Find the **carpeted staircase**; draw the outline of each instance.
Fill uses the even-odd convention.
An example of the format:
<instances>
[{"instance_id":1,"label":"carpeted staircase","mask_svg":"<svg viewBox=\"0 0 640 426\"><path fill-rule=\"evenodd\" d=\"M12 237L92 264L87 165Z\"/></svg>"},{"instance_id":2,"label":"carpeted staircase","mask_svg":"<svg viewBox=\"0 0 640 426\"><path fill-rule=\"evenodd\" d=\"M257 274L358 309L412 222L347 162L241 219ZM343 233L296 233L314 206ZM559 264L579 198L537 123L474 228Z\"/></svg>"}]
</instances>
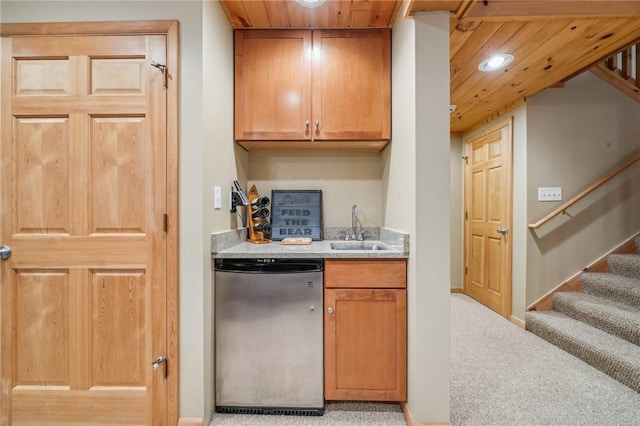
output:
<instances>
[{"instance_id":1,"label":"carpeted staircase","mask_svg":"<svg viewBox=\"0 0 640 426\"><path fill-rule=\"evenodd\" d=\"M638 254L611 254L607 258L609 272L585 272L580 275L581 292L558 292L553 297L554 311L534 311L526 313L526 329L530 331L597 368L640 393L640 237L636 237L635 243Z\"/></svg>"}]
</instances>

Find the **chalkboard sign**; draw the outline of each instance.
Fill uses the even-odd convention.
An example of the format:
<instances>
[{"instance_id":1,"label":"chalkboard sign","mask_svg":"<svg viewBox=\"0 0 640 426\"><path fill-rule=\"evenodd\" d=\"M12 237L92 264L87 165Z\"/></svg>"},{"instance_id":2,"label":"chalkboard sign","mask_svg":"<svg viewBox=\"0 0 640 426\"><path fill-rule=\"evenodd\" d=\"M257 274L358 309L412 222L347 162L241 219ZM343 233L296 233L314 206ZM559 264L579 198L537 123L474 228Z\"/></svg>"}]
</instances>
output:
<instances>
[{"instance_id":1,"label":"chalkboard sign","mask_svg":"<svg viewBox=\"0 0 640 426\"><path fill-rule=\"evenodd\" d=\"M271 200L271 222L272 228L271 239L277 241L287 238L296 237L307 237L313 240L322 240L322 190L273 190Z\"/></svg>"}]
</instances>

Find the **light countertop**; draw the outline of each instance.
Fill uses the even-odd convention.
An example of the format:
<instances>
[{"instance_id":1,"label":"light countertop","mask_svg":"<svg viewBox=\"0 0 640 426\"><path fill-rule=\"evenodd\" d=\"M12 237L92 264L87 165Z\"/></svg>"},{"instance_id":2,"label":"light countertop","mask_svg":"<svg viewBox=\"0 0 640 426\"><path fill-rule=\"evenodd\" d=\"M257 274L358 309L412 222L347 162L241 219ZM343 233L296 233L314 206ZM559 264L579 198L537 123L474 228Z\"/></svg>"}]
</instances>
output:
<instances>
[{"instance_id":1,"label":"light countertop","mask_svg":"<svg viewBox=\"0 0 640 426\"><path fill-rule=\"evenodd\" d=\"M242 242L220 251L214 254L214 258L259 258L263 257L270 258L360 258L366 259L387 258L404 258L408 257L408 253L404 253L403 246L396 246L388 244L392 250L335 250L331 248L330 243L338 241L321 240L323 241L314 241L308 245L285 245L277 241L265 244L256 244L248 242Z\"/></svg>"},{"instance_id":2,"label":"light countertop","mask_svg":"<svg viewBox=\"0 0 640 426\"><path fill-rule=\"evenodd\" d=\"M367 244L379 242L386 244L390 250L337 250L331 248L331 243L342 242L347 228L324 228L324 239L304 245L286 245L276 241L264 244L248 243L246 231L241 229L212 234L211 239L211 252L213 258L357 258L364 259L409 258L409 234L384 228L364 228L365 234L370 236L363 241ZM353 244L358 244L358 241L352 241Z\"/></svg>"}]
</instances>

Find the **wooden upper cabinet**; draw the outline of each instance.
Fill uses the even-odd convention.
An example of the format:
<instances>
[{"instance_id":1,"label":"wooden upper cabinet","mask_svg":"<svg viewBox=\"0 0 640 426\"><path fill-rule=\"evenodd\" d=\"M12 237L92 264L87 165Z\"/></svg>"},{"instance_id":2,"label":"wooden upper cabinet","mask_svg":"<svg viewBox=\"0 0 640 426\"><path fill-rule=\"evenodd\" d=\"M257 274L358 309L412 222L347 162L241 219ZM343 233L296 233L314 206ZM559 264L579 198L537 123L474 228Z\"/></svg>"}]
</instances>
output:
<instances>
[{"instance_id":1,"label":"wooden upper cabinet","mask_svg":"<svg viewBox=\"0 0 640 426\"><path fill-rule=\"evenodd\" d=\"M390 137L390 30L386 29L364 30L236 30L235 35L235 139L241 141L388 141Z\"/></svg>"},{"instance_id":2,"label":"wooden upper cabinet","mask_svg":"<svg viewBox=\"0 0 640 426\"><path fill-rule=\"evenodd\" d=\"M235 136L237 140L302 140L310 138L311 94L311 50L312 40L310 31L282 30L235 31Z\"/></svg>"},{"instance_id":3,"label":"wooden upper cabinet","mask_svg":"<svg viewBox=\"0 0 640 426\"><path fill-rule=\"evenodd\" d=\"M390 30L378 30L321 30L313 32L313 88L312 93L314 126L318 122L317 128L314 127L314 139L323 140L390 140L391 121L390 116Z\"/></svg>"}]
</instances>

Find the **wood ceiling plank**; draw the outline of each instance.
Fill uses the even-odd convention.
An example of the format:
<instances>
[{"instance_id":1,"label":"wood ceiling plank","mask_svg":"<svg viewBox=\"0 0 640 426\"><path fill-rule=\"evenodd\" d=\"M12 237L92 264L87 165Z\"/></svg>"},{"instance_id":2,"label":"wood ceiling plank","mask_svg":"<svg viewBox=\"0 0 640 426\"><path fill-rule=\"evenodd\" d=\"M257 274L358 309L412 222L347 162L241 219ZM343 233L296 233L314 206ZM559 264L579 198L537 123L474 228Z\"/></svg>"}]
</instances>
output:
<instances>
[{"instance_id":1,"label":"wood ceiling plank","mask_svg":"<svg viewBox=\"0 0 640 426\"><path fill-rule=\"evenodd\" d=\"M472 37L476 28L469 30L463 31L457 28L458 19L456 17L452 17L450 21L450 58L453 58L470 38Z\"/></svg>"},{"instance_id":2,"label":"wood ceiling plank","mask_svg":"<svg viewBox=\"0 0 640 426\"><path fill-rule=\"evenodd\" d=\"M244 7L244 3L241 1L221 1L220 4L225 12L230 22L234 28L249 28L252 26L247 13Z\"/></svg>"},{"instance_id":3,"label":"wood ceiling plank","mask_svg":"<svg viewBox=\"0 0 640 426\"><path fill-rule=\"evenodd\" d=\"M463 0L417 0L411 1L406 13L408 17L409 16L413 16L416 12L425 11L449 11L454 13L462 6Z\"/></svg>"},{"instance_id":4,"label":"wood ceiling plank","mask_svg":"<svg viewBox=\"0 0 640 426\"><path fill-rule=\"evenodd\" d=\"M312 19L312 15L315 15L321 11L316 12L315 10L301 7L297 2L285 2L284 6L285 6L288 17L288 21L297 28L307 28L311 26Z\"/></svg>"},{"instance_id":5,"label":"wood ceiling plank","mask_svg":"<svg viewBox=\"0 0 640 426\"><path fill-rule=\"evenodd\" d=\"M508 22L503 23L489 40L481 46L477 45L474 53L468 60L467 65L457 71L451 70L451 91L453 92L458 85L464 84L469 77L480 73L477 69L478 64L484 60L498 53L513 53L513 47L507 44L524 27L526 23L518 21ZM469 39L468 43L473 45L473 39Z\"/></svg>"},{"instance_id":6,"label":"wood ceiling plank","mask_svg":"<svg viewBox=\"0 0 640 426\"><path fill-rule=\"evenodd\" d=\"M329 18L329 28L340 28L347 27L350 21L350 13L351 13L349 1L331 1L329 4L330 11Z\"/></svg>"},{"instance_id":7,"label":"wood ceiling plank","mask_svg":"<svg viewBox=\"0 0 640 426\"><path fill-rule=\"evenodd\" d=\"M273 28L300 27L303 23L302 20L294 21L290 20L289 8L287 6L287 2L275 1L262 2L263 3L268 19L269 26ZM289 2L293 5L298 5L294 2Z\"/></svg>"},{"instance_id":8,"label":"wood ceiling plank","mask_svg":"<svg viewBox=\"0 0 640 426\"><path fill-rule=\"evenodd\" d=\"M511 20L555 19L580 18L625 17L640 17L640 2L619 0L613 1L601 1L591 0L581 1L573 0L565 1L557 0L551 1L529 0L493 0L486 2L479 2L475 4L467 15L470 19L479 18L484 20L491 19L503 20L507 18Z\"/></svg>"},{"instance_id":9,"label":"wood ceiling plank","mask_svg":"<svg viewBox=\"0 0 640 426\"><path fill-rule=\"evenodd\" d=\"M582 50L584 53L578 56L577 60L571 61L572 66L571 71L585 70L596 62L600 62L610 56L622 49L630 42L637 40L640 35L640 31L636 19L624 19L618 21L618 24L613 24L610 20L602 21L602 30L598 33L593 35L592 40L598 40L595 44L587 42L584 45ZM554 72L566 72L567 67L556 66ZM554 65L563 65L563 58L556 58ZM572 72L567 75L577 75ZM569 50L567 49L563 53Z\"/></svg>"},{"instance_id":10,"label":"wood ceiling plank","mask_svg":"<svg viewBox=\"0 0 640 426\"><path fill-rule=\"evenodd\" d=\"M518 97L531 96L561 80L568 75L573 74L572 69L580 69L597 62L612 54L618 49L637 37L638 33L637 19L623 19L619 20L590 20L591 24L581 37L572 41L557 46L557 48L545 51L541 48L537 55L547 59L537 60L530 70L517 73L510 81L502 81L484 96L464 104L465 112L459 121L452 117L452 128L470 127L483 119L483 115L488 116L500 110L503 106L516 101ZM462 127L457 123L453 124L454 121L466 122ZM598 40L594 45L594 40Z\"/></svg>"},{"instance_id":11,"label":"wood ceiling plank","mask_svg":"<svg viewBox=\"0 0 640 426\"><path fill-rule=\"evenodd\" d=\"M541 73L551 52L556 51L567 44L593 33L594 20L581 20L568 22L563 21L557 32L553 33L557 26L554 22L551 26L552 36L542 43L530 43L526 45L526 52L518 52L516 61L505 70L494 73L488 73L478 85L461 87L459 91L452 94L452 102L458 103L459 107L452 119L452 126L464 128L473 124L484 116L490 115L505 105L512 103L517 99L526 95L521 87L528 80L537 79ZM541 70L534 74L535 69Z\"/></svg>"},{"instance_id":12,"label":"wood ceiling plank","mask_svg":"<svg viewBox=\"0 0 640 426\"><path fill-rule=\"evenodd\" d=\"M398 2L383 0L373 0L370 15L370 21L369 26L375 28L388 28L392 26L394 22L397 11Z\"/></svg>"},{"instance_id":13,"label":"wood ceiling plank","mask_svg":"<svg viewBox=\"0 0 640 426\"><path fill-rule=\"evenodd\" d=\"M530 65L523 63L523 58L527 58L534 51L545 45L550 39L558 34L562 30L573 26L572 21L536 21L530 22L523 26L513 37L501 46L502 51L513 54L515 58L515 62L505 70L509 72L519 67L522 69ZM472 72L466 79L460 80L451 85L451 94L452 102L462 105L468 97L472 97L479 93L483 92L489 86L498 80L508 77L499 72L493 73L485 73L481 72L475 67L468 69Z\"/></svg>"},{"instance_id":14,"label":"wood ceiling plank","mask_svg":"<svg viewBox=\"0 0 640 426\"><path fill-rule=\"evenodd\" d=\"M470 59L473 55L478 47L484 45L489 42L502 25L502 23L491 22L493 23L482 24L474 31L472 36L467 41L456 53L454 57L451 58L450 62L451 78L453 78L462 68L468 64Z\"/></svg>"},{"instance_id":15,"label":"wood ceiling plank","mask_svg":"<svg viewBox=\"0 0 640 426\"><path fill-rule=\"evenodd\" d=\"M467 0L469 1L465 1L461 2L457 9L456 8L455 14L459 19L463 19L467 17L469 13L473 8L477 2L479 0Z\"/></svg>"},{"instance_id":16,"label":"wood ceiling plank","mask_svg":"<svg viewBox=\"0 0 640 426\"><path fill-rule=\"evenodd\" d=\"M369 10L351 10L351 17L349 27L354 28L367 28L369 24Z\"/></svg>"},{"instance_id":17,"label":"wood ceiling plank","mask_svg":"<svg viewBox=\"0 0 640 426\"><path fill-rule=\"evenodd\" d=\"M270 28L270 22L268 13L266 8L264 2L260 1L246 1L242 0L245 10L247 14L248 22L250 22L252 28Z\"/></svg>"}]
</instances>

